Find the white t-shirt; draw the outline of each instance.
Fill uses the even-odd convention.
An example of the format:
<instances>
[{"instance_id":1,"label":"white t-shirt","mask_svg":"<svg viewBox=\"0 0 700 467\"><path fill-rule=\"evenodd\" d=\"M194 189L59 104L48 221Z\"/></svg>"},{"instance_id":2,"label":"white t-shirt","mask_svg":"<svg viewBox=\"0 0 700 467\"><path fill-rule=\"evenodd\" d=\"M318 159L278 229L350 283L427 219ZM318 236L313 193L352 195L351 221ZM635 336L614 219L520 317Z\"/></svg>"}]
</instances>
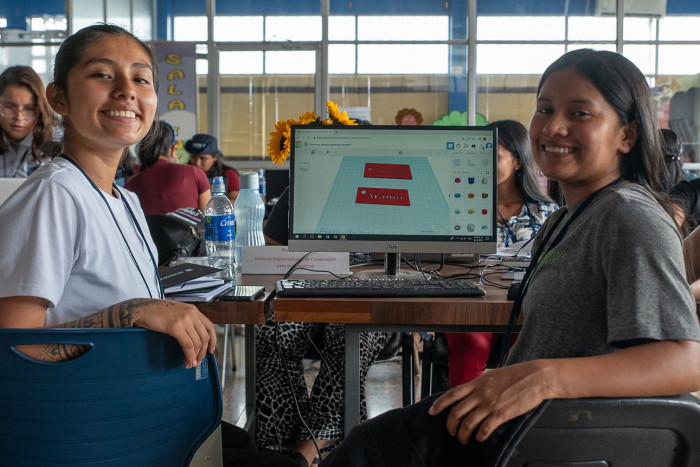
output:
<instances>
[{"instance_id":1,"label":"white t-shirt","mask_svg":"<svg viewBox=\"0 0 700 467\"><path fill-rule=\"evenodd\" d=\"M120 189L132 210L146 240L145 244L123 201L103 193L116 219L116 224L102 198L79 169L63 158L58 158L36 170L23 186L0 209L0 297L19 296L31 296L45 298L50 302L45 324L49 326L72 321L94 313L111 305L131 298L159 298L159 288L156 267L151 260L149 250L157 260L157 253L136 195L124 189ZM123 232L133 255L133 260L118 228Z\"/></svg>"}]
</instances>

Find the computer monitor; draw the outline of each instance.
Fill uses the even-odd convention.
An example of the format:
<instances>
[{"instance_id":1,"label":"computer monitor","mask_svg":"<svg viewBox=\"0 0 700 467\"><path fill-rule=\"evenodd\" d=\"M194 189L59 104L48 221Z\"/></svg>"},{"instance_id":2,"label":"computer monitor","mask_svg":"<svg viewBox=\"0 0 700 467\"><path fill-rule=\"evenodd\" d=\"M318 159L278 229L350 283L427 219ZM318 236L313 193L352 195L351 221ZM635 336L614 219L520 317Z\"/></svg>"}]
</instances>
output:
<instances>
[{"instance_id":1,"label":"computer monitor","mask_svg":"<svg viewBox=\"0 0 700 467\"><path fill-rule=\"evenodd\" d=\"M289 249L295 251L330 251L404 253L495 253L497 249L497 133L495 128L455 126L315 126L293 125L291 131L290 180ZM387 266L389 274L395 274L395 268Z\"/></svg>"}]
</instances>

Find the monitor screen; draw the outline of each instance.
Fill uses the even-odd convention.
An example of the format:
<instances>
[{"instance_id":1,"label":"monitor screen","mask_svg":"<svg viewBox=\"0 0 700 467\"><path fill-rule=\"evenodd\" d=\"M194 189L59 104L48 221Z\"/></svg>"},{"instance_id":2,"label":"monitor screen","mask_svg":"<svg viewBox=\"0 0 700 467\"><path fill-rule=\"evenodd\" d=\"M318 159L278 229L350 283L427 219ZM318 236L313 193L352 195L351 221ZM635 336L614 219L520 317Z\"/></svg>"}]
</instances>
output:
<instances>
[{"instance_id":1,"label":"monitor screen","mask_svg":"<svg viewBox=\"0 0 700 467\"><path fill-rule=\"evenodd\" d=\"M415 253L495 253L497 249L496 187L497 183L497 130L483 127L412 126L291 126L289 248L295 251L327 251Z\"/></svg>"}]
</instances>

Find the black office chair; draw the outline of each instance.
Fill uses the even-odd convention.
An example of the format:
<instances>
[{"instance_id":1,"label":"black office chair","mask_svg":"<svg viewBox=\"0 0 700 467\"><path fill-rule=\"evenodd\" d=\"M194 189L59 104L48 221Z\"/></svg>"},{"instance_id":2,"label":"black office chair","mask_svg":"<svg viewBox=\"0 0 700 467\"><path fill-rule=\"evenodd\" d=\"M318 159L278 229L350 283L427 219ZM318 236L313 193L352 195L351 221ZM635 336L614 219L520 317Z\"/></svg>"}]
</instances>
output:
<instances>
[{"instance_id":1,"label":"black office chair","mask_svg":"<svg viewBox=\"0 0 700 467\"><path fill-rule=\"evenodd\" d=\"M604 398L560 400L547 401L523 419L507 434L494 462L494 467L636 467L644 466L663 467L700 467L700 437L697 432L700 425L700 401L690 394L668 397L608 399Z\"/></svg>"}]
</instances>

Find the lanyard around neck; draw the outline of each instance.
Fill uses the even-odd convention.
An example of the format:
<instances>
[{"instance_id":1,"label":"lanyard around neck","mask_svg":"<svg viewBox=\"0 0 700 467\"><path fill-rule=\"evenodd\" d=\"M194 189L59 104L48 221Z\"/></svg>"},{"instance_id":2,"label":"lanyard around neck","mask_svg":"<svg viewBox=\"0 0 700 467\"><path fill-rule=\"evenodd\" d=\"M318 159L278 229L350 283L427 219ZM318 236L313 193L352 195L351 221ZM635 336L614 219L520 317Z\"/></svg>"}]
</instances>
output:
<instances>
[{"instance_id":1,"label":"lanyard around neck","mask_svg":"<svg viewBox=\"0 0 700 467\"><path fill-rule=\"evenodd\" d=\"M133 263L137 269L142 280L152 298L151 289L134 255L121 227L104 194L84 170L71 158L64 154L59 155L68 161L79 170L102 199L108 210L121 236ZM164 292L156 261L143 232L131 208L124 195L114 183L112 187L118 194L124 205L148 251L151 262L153 264L156 278L158 283L159 293L159 298L164 299Z\"/></svg>"},{"instance_id":2,"label":"lanyard around neck","mask_svg":"<svg viewBox=\"0 0 700 467\"><path fill-rule=\"evenodd\" d=\"M504 365L506 360L510 343L516 322L520 314L523 300L529 286L531 277L534 272L545 255L560 243L569 228L574 222L585 210L603 190L622 181L622 176L588 196L573 213L568 213L568 207L561 208L567 211L557 218L553 225L548 231L544 238L531 258L530 263L521 282L512 308L502 346L498 366L500 367ZM570 214L569 219L550 243L551 238L556 231L558 226L567 214Z\"/></svg>"}]
</instances>

